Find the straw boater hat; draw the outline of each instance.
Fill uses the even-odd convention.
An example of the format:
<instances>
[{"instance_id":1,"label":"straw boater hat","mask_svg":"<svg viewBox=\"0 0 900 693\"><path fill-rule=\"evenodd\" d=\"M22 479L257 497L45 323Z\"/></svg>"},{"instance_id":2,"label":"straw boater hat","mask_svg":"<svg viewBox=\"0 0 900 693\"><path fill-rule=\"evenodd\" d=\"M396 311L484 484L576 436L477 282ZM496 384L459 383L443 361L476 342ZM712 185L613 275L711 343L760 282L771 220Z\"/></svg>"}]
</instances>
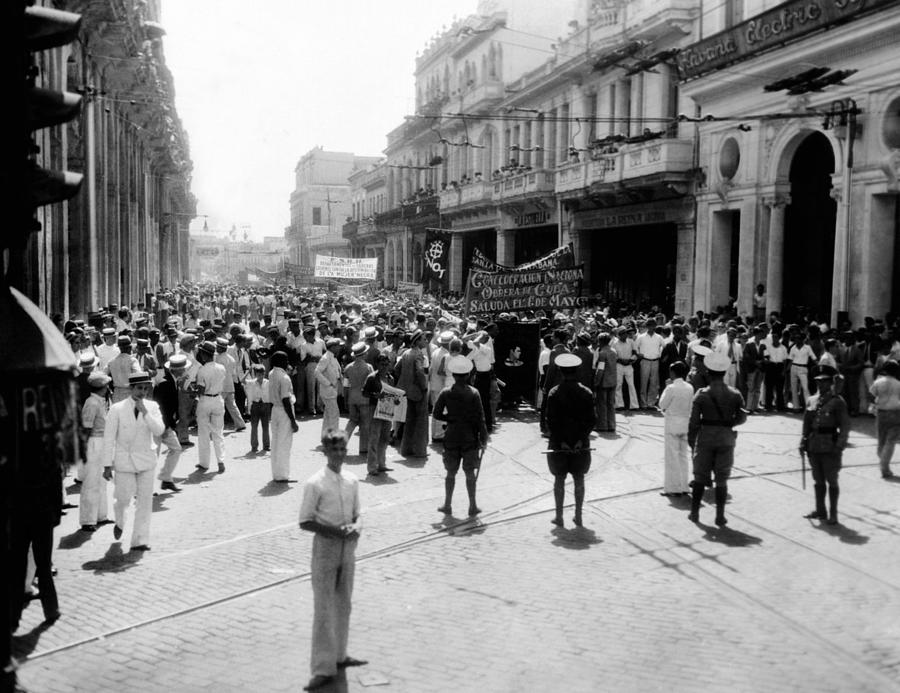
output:
<instances>
[{"instance_id":1,"label":"straw boater hat","mask_svg":"<svg viewBox=\"0 0 900 693\"><path fill-rule=\"evenodd\" d=\"M190 368L191 363L185 354L172 354L166 362L165 361L164 367L168 369L177 368Z\"/></svg>"},{"instance_id":2,"label":"straw boater hat","mask_svg":"<svg viewBox=\"0 0 900 693\"><path fill-rule=\"evenodd\" d=\"M95 388L107 385L112 381L111 377L100 371L94 371L88 376L87 380L89 387Z\"/></svg>"},{"instance_id":3,"label":"straw boater hat","mask_svg":"<svg viewBox=\"0 0 900 693\"><path fill-rule=\"evenodd\" d=\"M448 330L441 332L438 339L438 343L445 346L450 344L455 337L454 332Z\"/></svg>"},{"instance_id":4,"label":"straw boater hat","mask_svg":"<svg viewBox=\"0 0 900 693\"><path fill-rule=\"evenodd\" d=\"M365 342L356 342L351 348L351 353L353 357L357 357L363 355L368 351L369 347Z\"/></svg>"},{"instance_id":5,"label":"straw boater hat","mask_svg":"<svg viewBox=\"0 0 900 693\"><path fill-rule=\"evenodd\" d=\"M148 372L142 371L138 372L132 373L129 377L129 386L133 386L141 384L153 384L150 376Z\"/></svg>"},{"instance_id":6,"label":"straw boater hat","mask_svg":"<svg viewBox=\"0 0 900 693\"><path fill-rule=\"evenodd\" d=\"M90 353L82 354L79 360L79 366L83 371L86 370L93 369L99 361L98 357L94 353Z\"/></svg>"}]
</instances>

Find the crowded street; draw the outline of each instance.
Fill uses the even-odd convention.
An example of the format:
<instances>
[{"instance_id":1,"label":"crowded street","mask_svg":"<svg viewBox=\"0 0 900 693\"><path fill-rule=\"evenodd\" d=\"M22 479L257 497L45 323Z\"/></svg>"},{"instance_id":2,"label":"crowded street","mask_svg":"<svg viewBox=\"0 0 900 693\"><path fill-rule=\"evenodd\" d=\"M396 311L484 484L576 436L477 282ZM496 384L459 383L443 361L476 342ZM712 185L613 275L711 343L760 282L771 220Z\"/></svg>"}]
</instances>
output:
<instances>
[{"instance_id":1,"label":"crowded street","mask_svg":"<svg viewBox=\"0 0 900 693\"><path fill-rule=\"evenodd\" d=\"M6 623L0 642L0 693L696 693L900 693L900 0L400 0L323 2L215 0L30 0L0 4L0 79L8 99L0 183L9 202L0 248L0 575Z\"/></svg>"},{"instance_id":2,"label":"crowded street","mask_svg":"<svg viewBox=\"0 0 900 693\"><path fill-rule=\"evenodd\" d=\"M895 613L900 609L897 485L883 482L878 473L871 418L855 418L843 464L843 523L833 528L803 519L812 495L802 489L801 463L795 450L801 422L790 415L760 415L739 428L727 528L716 528L709 515L696 524L687 521L687 503L660 496L663 463L662 417L651 413L617 414L617 434L594 434L584 526L560 528L552 526L552 484L533 410L501 415L483 460L479 484L481 515L475 522L434 512L443 492L439 444L430 445L428 459L406 461L393 450L387 454L392 473L362 482L363 517L349 650L370 665L348 671L329 691L549 691L563 681L570 690L897 691L900 663ZM88 535L79 531L76 509L68 510L58 530L54 558L62 619L45 629L38 604L27 607L15 641L22 685L32 691L294 691L305 676L310 640L309 538L297 528L299 487L271 484L267 455L249 455L248 431L225 435L227 470L224 474L195 472L196 448L185 451L174 476L182 491L154 496L152 553L140 554L113 539L111 525ZM301 419L291 455L291 477L303 481L320 465L318 419ZM364 461L350 455L346 468L365 479ZM66 478L66 501L78 505L78 488Z\"/></svg>"}]
</instances>

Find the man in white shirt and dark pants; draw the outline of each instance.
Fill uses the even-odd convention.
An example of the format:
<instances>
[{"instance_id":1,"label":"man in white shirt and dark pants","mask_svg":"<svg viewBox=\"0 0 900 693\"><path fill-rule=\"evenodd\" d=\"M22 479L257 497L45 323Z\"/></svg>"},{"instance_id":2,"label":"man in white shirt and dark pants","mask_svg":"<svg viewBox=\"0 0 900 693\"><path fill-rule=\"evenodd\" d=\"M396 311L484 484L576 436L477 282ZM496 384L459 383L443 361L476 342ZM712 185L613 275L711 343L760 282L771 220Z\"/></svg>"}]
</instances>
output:
<instances>
[{"instance_id":1,"label":"man in white shirt and dark pants","mask_svg":"<svg viewBox=\"0 0 900 693\"><path fill-rule=\"evenodd\" d=\"M664 344L664 338L656 332L656 321L651 318L645 322L646 332L638 336L635 342L635 350L640 357L640 381L638 391L639 406L644 409L656 406L659 393L659 362Z\"/></svg>"},{"instance_id":2,"label":"man in white shirt and dark pants","mask_svg":"<svg viewBox=\"0 0 900 693\"><path fill-rule=\"evenodd\" d=\"M359 519L360 515L359 484L356 475L341 469L347 450L346 434L340 430L327 430L322 437L322 446L327 459L327 465L308 479L304 485L298 523L302 529L315 533L311 559L311 579L314 603L311 656L311 668L312 678L304 690L316 690L335 681L339 669L367 664L347 655L351 601L354 580L356 547L360 531Z\"/></svg>"}]
</instances>

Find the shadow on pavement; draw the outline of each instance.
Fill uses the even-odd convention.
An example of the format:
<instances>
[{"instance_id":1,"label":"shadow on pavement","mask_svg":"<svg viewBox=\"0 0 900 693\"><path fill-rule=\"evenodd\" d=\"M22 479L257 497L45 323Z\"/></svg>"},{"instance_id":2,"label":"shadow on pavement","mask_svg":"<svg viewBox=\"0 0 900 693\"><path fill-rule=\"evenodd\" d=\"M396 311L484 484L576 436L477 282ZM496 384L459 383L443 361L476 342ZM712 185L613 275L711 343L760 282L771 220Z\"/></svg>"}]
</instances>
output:
<instances>
[{"instance_id":1,"label":"shadow on pavement","mask_svg":"<svg viewBox=\"0 0 900 693\"><path fill-rule=\"evenodd\" d=\"M603 544L603 540L597 537L594 531L586 527L575 527L570 529L562 527L556 527L550 532L554 537L552 544L566 549L581 550L587 549L594 545Z\"/></svg>"},{"instance_id":2,"label":"shadow on pavement","mask_svg":"<svg viewBox=\"0 0 900 693\"><path fill-rule=\"evenodd\" d=\"M314 689L316 693L346 693L349 691L346 672L345 670L338 670L338 672L335 679L323 686ZM304 692L307 688L303 687Z\"/></svg>"},{"instance_id":3,"label":"shadow on pavement","mask_svg":"<svg viewBox=\"0 0 900 693\"><path fill-rule=\"evenodd\" d=\"M900 483L900 476L896 475L885 478L883 478L884 481L890 483Z\"/></svg>"},{"instance_id":4,"label":"shadow on pavement","mask_svg":"<svg viewBox=\"0 0 900 693\"><path fill-rule=\"evenodd\" d=\"M401 456L396 462L400 463L409 468L418 469L423 468L427 462L429 456Z\"/></svg>"},{"instance_id":5,"label":"shadow on pavement","mask_svg":"<svg viewBox=\"0 0 900 693\"><path fill-rule=\"evenodd\" d=\"M183 480L182 484L198 484L211 479L217 474L216 470L211 468L207 470L196 469L192 472Z\"/></svg>"},{"instance_id":6,"label":"shadow on pavement","mask_svg":"<svg viewBox=\"0 0 900 693\"><path fill-rule=\"evenodd\" d=\"M727 526L721 527L703 524L698 522L697 525L704 530L706 540L737 548L755 545L762 543L762 539L758 537L745 533Z\"/></svg>"},{"instance_id":7,"label":"shadow on pavement","mask_svg":"<svg viewBox=\"0 0 900 693\"><path fill-rule=\"evenodd\" d=\"M152 512L164 512L168 511L164 504L176 494L171 492L154 492L152 507Z\"/></svg>"},{"instance_id":8,"label":"shadow on pavement","mask_svg":"<svg viewBox=\"0 0 900 693\"><path fill-rule=\"evenodd\" d=\"M377 486L394 484L398 483L397 480L391 477L387 473L383 472L375 475L368 474L360 479L362 482Z\"/></svg>"},{"instance_id":9,"label":"shadow on pavement","mask_svg":"<svg viewBox=\"0 0 900 693\"><path fill-rule=\"evenodd\" d=\"M79 528L78 530L68 535L60 537L58 548L62 550L76 549L79 548L92 538L93 533L83 531Z\"/></svg>"},{"instance_id":10,"label":"shadow on pavement","mask_svg":"<svg viewBox=\"0 0 900 693\"><path fill-rule=\"evenodd\" d=\"M93 561L89 561L81 565L83 570L92 570L96 574L101 574L109 572L122 572L138 564L143 556L142 552L131 551L127 554L123 553L121 542L116 542L112 543L103 558Z\"/></svg>"},{"instance_id":11,"label":"shadow on pavement","mask_svg":"<svg viewBox=\"0 0 900 693\"><path fill-rule=\"evenodd\" d=\"M296 483L296 480L290 480L287 482L276 482L272 480L259 489L258 493L260 496L267 497L277 496L289 491L291 487L291 483Z\"/></svg>"},{"instance_id":12,"label":"shadow on pavement","mask_svg":"<svg viewBox=\"0 0 900 693\"><path fill-rule=\"evenodd\" d=\"M854 545L861 545L866 544L869 540L869 536L861 534L855 530L840 524L832 525L823 522L816 525L817 528L832 536L836 537L842 542Z\"/></svg>"},{"instance_id":13,"label":"shadow on pavement","mask_svg":"<svg viewBox=\"0 0 900 693\"><path fill-rule=\"evenodd\" d=\"M81 483L73 483L65 488L66 495L80 495L81 487Z\"/></svg>"},{"instance_id":14,"label":"shadow on pavement","mask_svg":"<svg viewBox=\"0 0 900 693\"><path fill-rule=\"evenodd\" d=\"M42 622L27 632L12 637L12 654L19 659L24 658L31 654L37 647L42 634L49 629L53 625L46 622Z\"/></svg>"}]
</instances>

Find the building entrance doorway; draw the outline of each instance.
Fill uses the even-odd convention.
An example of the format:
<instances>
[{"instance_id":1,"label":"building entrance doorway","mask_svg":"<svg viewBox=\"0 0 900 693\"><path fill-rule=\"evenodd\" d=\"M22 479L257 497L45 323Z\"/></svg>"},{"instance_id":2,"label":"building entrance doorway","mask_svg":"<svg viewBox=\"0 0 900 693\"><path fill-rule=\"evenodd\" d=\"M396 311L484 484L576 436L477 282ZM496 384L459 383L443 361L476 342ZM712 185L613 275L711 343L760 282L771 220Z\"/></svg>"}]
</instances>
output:
<instances>
[{"instance_id":1,"label":"building entrance doorway","mask_svg":"<svg viewBox=\"0 0 900 693\"><path fill-rule=\"evenodd\" d=\"M785 211L783 300L783 318L793 320L802 315L807 315L821 322L830 320L835 243L835 226L837 203L830 195L831 177L835 169L834 152L828 139L822 133L813 133L803 140L795 153L790 167L791 201Z\"/></svg>"}]
</instances>

